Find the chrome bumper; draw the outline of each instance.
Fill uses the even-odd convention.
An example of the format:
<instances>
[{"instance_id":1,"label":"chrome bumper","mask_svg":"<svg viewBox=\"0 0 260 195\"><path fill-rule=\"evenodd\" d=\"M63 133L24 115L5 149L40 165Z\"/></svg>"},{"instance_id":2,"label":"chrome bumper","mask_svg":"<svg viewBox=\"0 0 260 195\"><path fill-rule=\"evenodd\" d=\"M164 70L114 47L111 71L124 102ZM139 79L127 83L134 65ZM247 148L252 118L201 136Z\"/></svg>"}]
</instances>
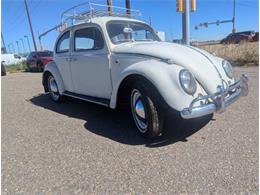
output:
<instances>
[{"instance_id":1,"label":"chrome bumper","mask_svg":"<svg viewBox=\"0 0 260 195\"><path fill-rule=\"evenodd\" d=\"M208 95L199 97L194 99L190 104L188 108L184 108L181 112L181 116L185 119L189 119L199 117L216 112L220 112L220 113L225 111L225 107L231 104L237 100L242 96L246 96L248 93L248 79L245 75L241 75L240 80L235 83L225 90L223 86L218 86L218 92ZM200 102L200 106L198 106L194 107L195 102Z\"/></svg>"}]
</instances>

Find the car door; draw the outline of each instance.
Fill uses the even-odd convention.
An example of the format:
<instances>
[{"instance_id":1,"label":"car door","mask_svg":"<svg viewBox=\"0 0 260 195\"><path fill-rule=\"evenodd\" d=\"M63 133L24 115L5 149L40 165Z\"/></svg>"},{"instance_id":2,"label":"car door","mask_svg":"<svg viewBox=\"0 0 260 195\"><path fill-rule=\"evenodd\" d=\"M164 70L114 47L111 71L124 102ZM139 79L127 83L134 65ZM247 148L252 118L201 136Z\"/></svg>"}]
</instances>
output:
<instances>
[{"instance_id":1,"label":"car door","mask_svg":"<svg viewBox=\"0 0 260 195\"><path fill-rule=\"evenodd\" d=\"M70 64L70 59L71 51L70 53L71 37L71 33L69 29L68 31L64 32L58 39L55 50L55 62L57 65L63 81L64 85L66 91L70 91L72 92L74 91L74 87L72 82Z\"/></svg>"},{"instance_id":2,"label":"car door","mask_svg":"<svg viewBox=\"0 0 260 195\"><path fill-rule=\"evenodd\" d=\"M96 25L92 24L92 26L86 27L79 27L74 29L73 36L73 50L71 54L71 68L72 78L74 85L76 93L96 97L110 99L112 89L110 71L109 57L109 53L103 37L101 29Z\"/></svg>"}]
</instances>

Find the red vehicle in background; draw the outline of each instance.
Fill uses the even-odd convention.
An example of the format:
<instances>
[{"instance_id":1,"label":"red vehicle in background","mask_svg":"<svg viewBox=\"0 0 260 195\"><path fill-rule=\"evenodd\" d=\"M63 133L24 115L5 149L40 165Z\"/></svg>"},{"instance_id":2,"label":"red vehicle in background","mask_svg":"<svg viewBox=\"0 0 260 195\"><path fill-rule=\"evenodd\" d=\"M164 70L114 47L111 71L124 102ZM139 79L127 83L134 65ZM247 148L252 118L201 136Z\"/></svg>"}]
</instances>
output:
<instances>
[{"instance_id":1,"label":"red vehicle in background","mask_svg":"<svg viewBox=\"0 0 260 195\"><path fill-rule=\"evenodd\" d=\"M27 60L27 67L28 71L37 71L42 72L44 69L45 65L49 63L51 61L53 61L53 52L51 51L46 50L44 51L32 52L28 55Z\"/></svg>"},{"instance_id":2,"label":"red vehicle in background","mask_svg":"<svg viewBox=\"0 0 260 195\"><path fill-rule=\"evenodd\" d=\"M219 43L224 44L237 44L243 42L253 42L253 37L255 36L255 32L253 31L246 31L242 32L232 33L230 34Z\"/></svg>"},{"instance_id":3,"label":"red vehicle in background","mask_svg":"<svg viewBox=\"0 0 260 195\"><path fill-rule=\"evenodd\" d=\"M259 32L256 32L254 37L253 38L254 41L257 42L259 41Z\"/></svg>"}]
</instances>

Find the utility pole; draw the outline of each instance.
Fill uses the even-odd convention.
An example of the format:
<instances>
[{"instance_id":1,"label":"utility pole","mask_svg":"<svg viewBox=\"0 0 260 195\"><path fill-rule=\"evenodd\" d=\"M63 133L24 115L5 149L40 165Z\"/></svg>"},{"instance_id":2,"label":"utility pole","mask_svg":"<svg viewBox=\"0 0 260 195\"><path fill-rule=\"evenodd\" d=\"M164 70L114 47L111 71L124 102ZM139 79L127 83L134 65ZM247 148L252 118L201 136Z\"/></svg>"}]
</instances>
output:
<instances>
[{"instance_id":1,"label":"utility pole","mask_svg":"<svg viewBox=\"0 0 260 195\"><path fill-rule=\"evenodd\" d=\"M176 0L176 11L182 13L182 40L183 44L185 44L189 45L190 43L190 13L191 11L194 12L196 11L196 0ZM190 6L190 2L191 4L191 9Z\"/></svg>"},{"instance_id":2,"label":"utility pole","mask_svg":"<svg viewBox=\"0 0 260 195\"><path fill-rule=\"evenodd\" d=\"M233 26L232 33L235 33L236 32L235 25L235 7L236 3L235 0L233 2L233 20L232 18Z\"/></svg>"},{"instance_id":3,"label":"utility pole","mask_svg":"<svg viewBox=\"0 0 260 195\"><path fill-rule=\"evenodd\" d=\"M126 0L125 2L126 10L126 15L129 16L131 15L131 5L130 0Z\"/></svg>"},{"instance_id":4,"label":"utility pole","mask_svg":"<svg viewBox=\"0 0 260 195\"><path fill-rule=\"evenodd\" d=\"M31 19L28 8L27 0L24 0L25 5L28 18L30 28L32 36L34 47L34 48L37 53L37 48L35 40L32 26L31 21Z\"/></svg>"},{"instance_id":5,"label":"utility pole","mask_svg":"<svg viewBox=\"0 0 260 195\"><path fill-rule=\"evenodd\" d=\"M3 36L3 33L1 31L1 37L4 49L5 53L6 52L6 48Z\"/></svg>"},{"instance_id":6,"label":"utility pole","mask_svg":"<svg viewBox=\"0 0 260 195\"><path fill-rule=\"evenodd\" d=\"M184 4L184 10L185 10L183 14L182 12L182 21L183 19L182 25L183 25L182 27L182 31L183 35L182 34L183 39L183 43L189 45L190 43L190 33L189 35L190 29L189 30L190 20L190 5L189 0L183 0L185 1Z\"/></svg>"},{"instance_id":7,"label":"utility pole","mask_svg":"<svg viewBox=\"0 0 260 195\"><path fill-rule=\"evenodd\" d=\"M107 0L108 10L110 17L112 14L112 0Z\"/></svg>"},{"instance_id":8,"label":"utility pole","mask_svg":"<svg viewBox=\"0 0 260 195\"><path fill-rule=\"evenodd\" d=\"M22 43L24 53L26 53L23 40L21 37L20 39Z\"/></svg>"},{"instance_id":9,"label":"utility pole","mask_svg":"<svg viewBox=\"0 0 260 195\"><path fill-rule=\"evenodd\" d=\"M30 52L31 52L31 49L29 40L28 36L24 36L27 40L28 47Z\"/></svg>"},{"instance_id":10,"label":"utility pole","mask_svg":"<svg viewBox=\"0 0 260 195\"><path fill-rule=\"evenodd\" d=\"M20 53L19 42L20 41L16 41L18 52L19 53Z\"/></svg>"}]
</instances>

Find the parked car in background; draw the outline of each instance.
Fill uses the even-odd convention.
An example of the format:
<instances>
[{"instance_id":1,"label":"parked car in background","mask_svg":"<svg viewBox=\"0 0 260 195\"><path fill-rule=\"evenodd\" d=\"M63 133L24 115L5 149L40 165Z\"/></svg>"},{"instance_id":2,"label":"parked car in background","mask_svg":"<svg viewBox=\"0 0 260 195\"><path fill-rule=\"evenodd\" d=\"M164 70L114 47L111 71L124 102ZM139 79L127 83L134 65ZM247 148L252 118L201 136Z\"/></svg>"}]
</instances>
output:
<instances>
[{"instance_id":1,"label":"parked car in background","mask_svg":"<svg viewBox=\"0 0 260 195\"><path fill-rule=\"evenodd\" d=\"M53 52L51 51L46 50L44 51L32 52L28 55L27 60L27 67L28 71L37 71L42 72L44 69L45 65L49 63L49 62L53 60Z\"/></svg>"},{"instance_id":2,"label":"parked car in background","mask_svg":"<svg viewBox=\"0 0 260 195\"><path fill-rule=\"evenodd\" d=\"M6 75L5 62L3 61L1 61L1 76L5 76Z\"/></svg>"},{"instance_id":3,"label":"parked car in background","mask_svg":"<svg viewBox=\"0 0 260 195\"><path fill-rule=\"evenodd\" d=\"M259 32L256 32L254 38L253 36L253 41L258 42L259 40Z\"/></svg>"},{"instance_id":4,"label":"parked car in background","mask_svg":"<svg viewBox=\"0 0 260 195\"><path fill-rule=\"evenodd\" d=\"M26 60L27 59L17 54L1 54L1 60L4 61L6 66L10 65L17 64Z\"/></svg>"},{"instance_id":5,"label":"parked car in background","mask_svg":"<svg viewBox=\"0 0 260 195\"><path fill-rule=\"evenodd\" d=\"M54 61L47 64L44 70L42 82L45 92L48 92L53 101L58 102L64 100L64 95L95 103L114 109L122 105L127 105L131 108L133 120L141 135L152 139L161 135L163 128L163 123L167 113L172 113L172 121L179 119L186 120L196 118L218 112L223 112L227 106L238 100L242 96L247 95L248 91L247 77L243 75L237 80L234 76L232 66L227 60L218 57L198 48L174 43L164 42L159 38L152 27L142 21L126 17L109 16L106 12L102 16L98 15L102 12L91 9L89 13L79 14L83 16L82 21L65 29L58 37L55 46Z\"/></svg>"},{"instance_id":6,"label":"parked car in background","mask_svg":"<svg viewBox=\"0 0 260 195\"><path fill-rule=\"evenodd\" d=\"M222 39L220 43L223 44L237 44L243 42L252 42L253 40L254 35L255 37L255 32L253 31L244 31L242 32L232 33L227 36L226 38Z\"/></svg>"}]
</instances>

